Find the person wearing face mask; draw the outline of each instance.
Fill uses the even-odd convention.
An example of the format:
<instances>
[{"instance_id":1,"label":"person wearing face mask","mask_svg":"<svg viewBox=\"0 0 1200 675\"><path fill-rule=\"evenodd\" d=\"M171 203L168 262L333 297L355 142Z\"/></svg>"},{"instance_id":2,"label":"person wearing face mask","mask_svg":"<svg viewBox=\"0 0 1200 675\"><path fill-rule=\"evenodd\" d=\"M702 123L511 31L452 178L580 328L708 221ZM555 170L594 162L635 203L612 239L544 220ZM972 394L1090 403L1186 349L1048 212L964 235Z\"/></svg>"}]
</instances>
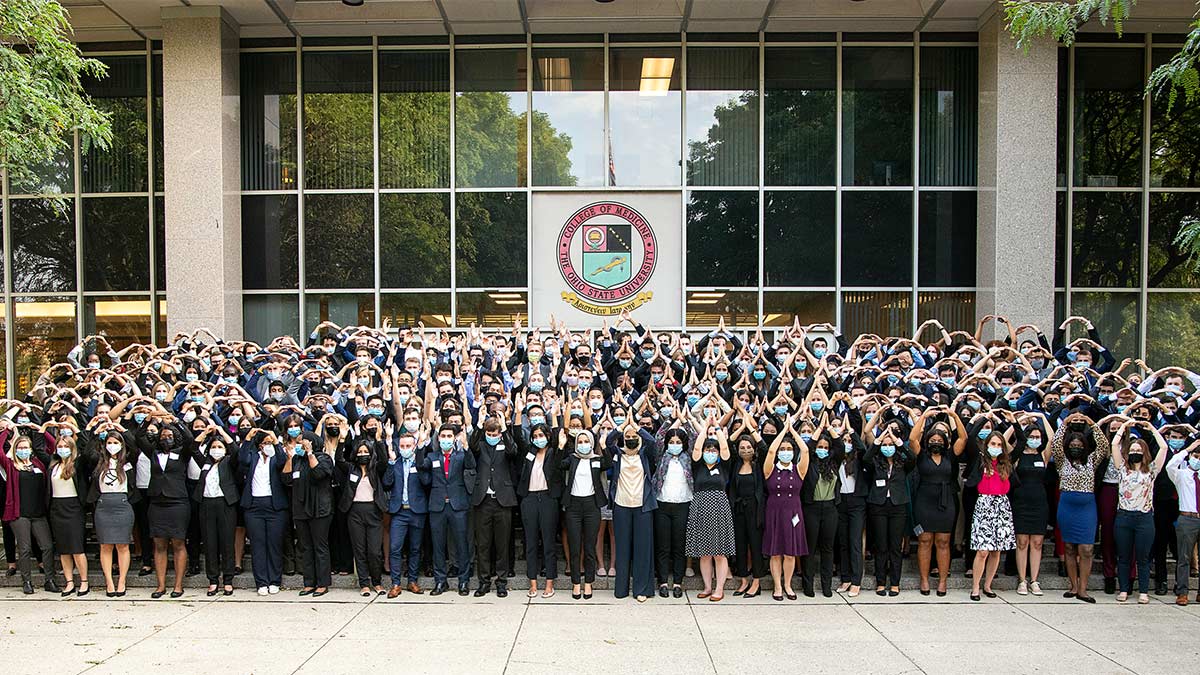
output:
<instances>
[{"instance_id":1,"label":"person wearing face mask","mask_svg":"<svg viewBox=\"0 0 1200 675\"><path fill-rule=\"evenodd\" d=\"M1023 440L1018 438L1014 452L1013 471L1016 478L1012 483L1009 496L1013 512L1014 529L1016 533L1016 569L1018 578L1017 595L1031 593L1036 596L1044 595L1038 580L1046 528L1049 520L1049 502L1046 487L1047 470L1051 457L1049 425L1044 416L1038 414L1035 421L1024 429Z\"/></svg>"},{"instance_id":2,"label":"person wearing face mask","mask_svg":"<svg viewBox=\"0 0 1200 675\"><path fill-rule=\"evenodd\" d=\"M1109 440L1099 427L1083 414L1072 413L1061 422L1052 443L1052 454L1059 473L1060 493L1056 520L1064 543L1066 565L1070 586L1063 596L1091 603L1096 602L1087 592L1087 584L1091 569L1097 524L1097 515L1095 493L1096 469L1110 454Z\"/></svg>"},{"instance_id":3,"label":"person wearing face mask","mask_svg":"<svg viewBox=\"0 0 1200 675\"><path fill-rule=\"evenodd\" d=\"M1167 463L1165 469L1178 494L1179 516L1175 525L1175 532L1177 539L1177 558L1175 574L1175 585L1176 605L1185 606L1189 603L1189 577L1193 555L1200 533L1200 440L1196 440L1175 454ZM1200 603L1200 591L1195 600Z\"/></svg>"},{"instance_id":4,"label":"person wearing face mask","mask_svg":"<svg viewBox=\"0 0 1200 675\"><path fill-rule=\"evenodd\" d=\"M498 574L496 567L507 564L512 527L512 509L517 506L511 466L517 457L517 448L501 415L496 415L487 418L475 431L469 446L475 459L476 473L471 493L472 513L474 524L475 561L478 572L478 585L474 597L482 597L490 591L494 578L497 597L507 597L507 579L502 569Z\"/></svg>"},{"instance_id":5,"label":"person wearing face mask","mask_svg":"<svg viewBox=\"0 0 1200 675\"><path fill-rule=\"evenodd\" d=\"M387 594L389 599L397 598L405 589L414 594L423 594L418 581L422 536L429 511L428 488L431 482L431 473L422 468L424 457L417 454L418 438L407 429L394 436L388 452L388 466L383 475L382 488L389 491L386 509L391 515L389 548L391 587ZM409 582L407 587L402 586L406 570ZM403 563L403 557L407 550L407 571Z\"/></svg>"},{"instance_id":6,"label":"person wearing face mask","mask_svg":"<svg viewBox=\"0 0 1200 675\"><path fill-rule=\"evenodd\" d=\"M308 437L300 437L298 442L284 441L285 460L282 468L283 484L291 487L292 501L292 518L298 541L304 585L298 595L316 598L327 594L331 581L331 566L329 550L329 531L334 510L332 482L334 467L334 460Z\"/></svg>"},{"instance_id":7,"label":"person wearing face mask","mask_svg":"<svg viewBox=\"0 0 1200 675\"><path fill-rule=\"evenodd\" d=\"M966 482L977 489L979 494L971 524L971 548L976 551L973 566L971 601L979 601L981 586L983 594L993 599L997 596L992 590L992 583L999 565L1001 551L1014 549L1016 545L1012 511L1008 495L1013 477L1012 464L1006 438L994 429L983 442L984 453L973 472L966 478Z\"/></svg>"},{"instance_id":8,"label":"person wearing face mask","mask_svg":"<svg viewBox=\"0 0 1200 675\"><path fill-rule=\"evenodd\" d=\"M713 418L707 418L703 424L692 449L693 499L687 521L685 553L690 558L699 558L704 588L696 597L716 602L723 599L725 583L729 575L729 559L735 555L735 536L730 503L726 492L731 468L729 448L724 431ZM715 436L709 436L710 429L715 430Z\"/></svg>"},{"instance_id":9,"label":"person wearing face mask","mask_svg":"<svg viewBox=\"0 0 1200 675\"><path fill-rule=\"evenodd\" d=\"M687 432L678 426L681 422L677 420L674 426L663 433L662 444L666 451L659 457L653 477L654 486L658 494L658 507L654 512L655 552L659 597L667 597L672 591L677 599L683 596L683 583L687 558L685 551L687 525L694 492L693 481L693 463L683 451L690 445ZM708 429L709 421L706 417L703 428Z\"/></svg>"},{"instance_id":10,"label":"person wearing face mask","mask_svg":"<svg viewBox=\"0 0 1200 675\"><path fill-rule=\"evenodd\" d=\"M73 573L77 568L80 579L77 595L81 597L89 593L87 560L85 554L85 512L88 477L96 460L95 455L85 446L78 450L73 436L61 436L54 441L55 454L50 461L48 470L50 491L49 512L49 524L62 567L66 585L61 593L63 597L75 594L76 590Z\"/></svg>"},{"instance_id":11,"label":"person wearing face mask","mask_svg":"<svg viewBox=\"0 0 1200 675\"><path fill-rule=\"evenodd\" d=\"M768 450L764 460L763 469L766 497L762 551L770 560L770 570L773 582L773 600L782 601L785 596L791 601L798 598L792 588L792 581L797 557L808 554L807 540L800 496L811 458L808 449L789 418L784 423L783 428Z\"/></svg>"},{"instance_id":12,"label":"person wearing face mask","mask_svg":"<svg viewBox=\"0 0 1200 675\"><path fill-rule=\"evenodd\" d=\"M54 547L46 509L49 492L47 468L49 456L41 452L35 453L29 437L15 434L17 429L6 419L0 427L0 448L8 448L0 456L0 470L6 477L4 521L9 523L15 536L17 553L16 564L22 579L24 595L33 594L32 577L32 543L35 538L42 552L42 566L45 572L44 591L58 593L60 589L54 579Z\"/></svg>"},{"instance_id":13,"label":"person wearing face mask","mask_svg":"<svg viewBox=\"0 0 1200 675\"><path fill-rule=\"evenodd\" d=\"M1147 421L1126 421L1118 432L1112 446L1112 463L1116 465L1120 476L1118 509L1114 529L1119 589L1116 601L1125 602L1132 591L1131 567L1135 559L1138 579L1138 604L1149 604L1150 552L1154 537L1153 496L1156 478L1166 461L1167 444L1159 432ZM1136 438L1131 435L1135 429L1142 435ZM1152 455L1151 447L1158 448Z\"/></svg>"},{"instance_id":14,"label":"person wearing face mask","mask_svg":"<svg viewBox=\"0 0 1200 675\"><path fill-rule=\"evenodd\" d=\"M838 549L840 582L837 592L847 593L848 597L856 597L860 594L863 570L863 547L866 516L866 498L868 494L869 481L866 472L866 466L862 459L865 448L859 435L847 424L836 441L841 443L844 451L843 459L837 469L839 481L838 528L835 543Z\"/></svg>"},{"instance_id":15,"label":"person wearing face mask","mask_svg":"<svg viewBox=\"0 0 1200 675\"><path fill-rule=\"evenodd\" d=\"M187 464L198 451L194 446L194 440L184 425L165 418L157 436L149 436L144 430L138 434L138 444L143 454L150 458L150 481L145 493L149 504L148 516L150 535L154 541L154 556L157 587L151 597L157 599L166 594L166 580L169 546L174 560L175 584L170 597L177 598L183 596L183 584L188 558L185 541L191 513L190 498L187 488Z\"/></svg>"},{"instance_id":16,"label":"person wearing face mask","mask_svg":"<svg viewBox=\"0 0 1200 675\"><path fill-rule=\"evenodd\" d=\"M568 563L572 580L572 598L577 600L581 598L590 599L597 570L597 555L589 543L597 540L601 516L600 509L609 502L601 475L613 465L610 454L597 452L595 440L590 431L583 431L571 438L560 429L559 442L564 454L558 466L564 473L563 507L568 539L567 549L574 556Z\"/></svg>"},{"instance_id":17,"label":"person wearing face mask","mask_svg":"<svg viewBox=\"0 0 1200 675\"><path fill-rule=\"evenodd\" d=\"M557 445L553 440L550 428L543 423L532 425L527 441L524 437L517 439L521 458L516 488L517 495L520 499L520 512L525 541L526 561L526 575L529 582L528 597L532 598L538 595L537 581L540 570L544 570L545 582L542 598L554 597L554 582L557 577L557 542L559 503L563 490L563 473L560 468L561 459Z\"/></svg>"},{"instance_id":18,"label":"person wearing face mask","mask_svg":"<svg viewBox=\"0 0 1200 675\"><path fill-rule=\"evenodd\" d=\"M348 450L339 442L346 433L346 419L329 414L321 420L319 430L324 437L325 448L335 447L335 463L342 486L337 504L338 511L346 516L346 522L360 593L365 598L373 594L383 595L387 592L382 586L383 564L382 515L389 507L385 474L394 471L391 466L379 460L375 444L367 439L358 439ZM393 446L394 440L387 444Z\"/></svg>"},{"instance_id":19,"label":"person wearing face mask","mask_svg":"<svg viewBox=\"0 0 1200 675\"><path fill-rule=\"evenodd\" d=\"M728 496L732 506L735 537L735 554L732 559L734 575L739 576L739 585L732 595L753 598L760 594L760 579L766 574L763 563L762 544L766 499L764 478L758 458L766 452L761 438L751 420L745 427L735 445L738 457L733 460L735 467L728 485Z\"/></svg>"},{"instance_id":20,"label":"person wearing face mask","mask_svg":"<svg viewBox=\"0 0 1200 675\"><path fill-rule=\"evenodd\" d=\"M913 511L918 530L918 546L919 590L922 595L930 595L929 576L933 552L936 548L938 577L937 596L946 596L950 561L950 542L957 520L958 487L957 476L958 460L967 444L966 432L959 417L946 407L937 406L926 409L918 419L909 436L910 444L916 457L914 485L912 489ZM957 429L953 444L946 424L938 416L946 417ZM937 424L930 421L938 418Z\"/></svg>"},{"instance_id":21,"label":"person wearing face mask","mask_svg":"<svg viewBox=\"0 0 1200 675\"><path fill-rule=\"evenodd\" d=\"M236 505L240 498L239 484L241 479L237 459L228 456L228 448L232 446L234 440L213 424L196 436L201 455L200 477L192 491L192 498L200 512L205 558L205 570L208 581L207 597L212 597L218 594L218 584L223 583L224 596L232 595L235 572L234 542L237 519Z\"/></svg>"},{"instance_id":22,"label":"person wearing face mask","mask_svg":"<svg viewBox=\"0 0 1200 675\"><path fill-rule=\"evenodd\" d=\"M899 595L899 585L902 569L901 546L907 518L906 507L909 501L907 474L915 464L915 458L900 440L900 436L888 425L875 443L868 448L862 459L867 466L870 483L867 497L868 513L873 534L873 550L875 555L876 595L894 597Z\"/></svg>"},{"instance_id":23,"label":"person wearing face mask","mask_svg":"<svg viewBox=\"0 0 1200 675\"><path fill-rule=\"evenodd\" d=\"M638 602L645 602L653 593L653 512L657 507L657 497L652 480L656 442L651 434L640 428L631 420L626 420L625 426L610 436L608 452L615 456L614 467L614 478L610 484L610 499L614 504L613 528L616 540L614 593L616 598L626 598L632 593ZM619 437L622 446L615 445Z\"/></svg>"},{"instance_id":24,"label":"person wearing face mask","mask_svg":"<svg viewBox=\"0 0 1200 675\"><path fill-rule=\"evenodd\" d=\"M1170 591L1167 581L1167 555L1169 550L1177 560L1175 525L1178 518L1179 502L1177 490L1167 471L1159 471L1155 481L1153 510L1155 529L1155 537L1151 552L1154 566L1152 576L1156 579L1155 595L1164 596ZM1167 445L1167 456L1165 464L1188 445L1188 435L1191 429L1184 425L1166 425L1159 430L1164 437Z\"/></svg>"},{"instance_id":25,"label":"person wearing face mask","mask_svg":"<svg viewBox=\"0 0 1200 675\"><path fill-rule=\"evenodd\" d=\"M245 514L245 524L251 547L252 568L258 595L263 596L279 593L283 570L283 540L287 524L288 495L282 479L282 470L286 457L280 448L278 438L271 432L261 429L251 429L239 449L239 464L243 481L241 504Z\"/></svg>"},{"instance_id":26,"label":"person wearing face mask","mask_svg":"<svg viewBox=\"0 0 1200 675\"><path fill-rule=\"evenodd\" d=\"M840 498L840 479L837 469L842 463L844 445L835 441L831 433L827 431L826 420L822 419L811 440L806 442L812 455L809 459L809 474L801 489L801 499L805 522L806 541L809 553L802 561L802 592L808 597L815 597L816 558L820 556L820 579L822 594L826 597L833 597L832 578L834 563L834 542L838 521L837 502Z\"/></svg>"},{"instance_id":27,"label":"person wearing face mask","mask_svg":"<svg viewBox=\"0 0 1200 675\"><path fill-rule=\"evenodd\" d=\"M106 597L124 597L126 590L126 580L130 564L130 551L129 546L134 525L134 512L130 504L140 499L140 493L133 485L133 473L132 454L128 451L123 435L118 432L114 425L102 430L105 435L101 442L104 453L94 465L87 492L87 502L95 507L93 516L96 539L99 545L100 565L106 584ZM112 570L112 561L115 550L117 557L118 575L114 581Z\"/></svg>"},{"instance_id":28,"label":"person wearing face mask","mask_svg":"<svg viewBox=\"0 0 1200 675\"><path fill-rule=\"evenodd\" d=\"M453 537L455 551L459 559L458 594L463 597L469 594L470 565L467 520L467 514L471 501L466 479L470 475L473 484L476 467L474 454L466 449L466 438L460 427L443 423L425 455L420 469L430 473L429 522L431 533L435 584L430 595L437 596L447 591L447 538Z\"/></svg>"}]
</instances>

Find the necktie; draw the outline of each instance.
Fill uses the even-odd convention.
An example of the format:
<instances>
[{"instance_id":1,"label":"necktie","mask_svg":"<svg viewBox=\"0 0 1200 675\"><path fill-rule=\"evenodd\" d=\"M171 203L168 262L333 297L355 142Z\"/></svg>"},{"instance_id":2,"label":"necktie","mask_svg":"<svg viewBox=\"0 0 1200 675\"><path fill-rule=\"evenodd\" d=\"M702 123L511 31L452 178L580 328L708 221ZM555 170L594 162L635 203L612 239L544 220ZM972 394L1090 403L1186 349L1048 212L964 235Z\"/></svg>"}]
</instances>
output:
<instances>
[{"instance_id":1,"label":"necktie","mask_svg":"<svg viewBox=\"0 0 1200 675\"><path fill-rule=\"evenodd\" d=\"M444 470L444 477L448 479L450 466L450 453L446 453L444 456L443 468Z\"/></svg>"},{"instance_id":2,"label":"necktie","mask_svg":"<svg viewBox=\"0 0 1200 675\"><path fill-rule=\"evenodd\" d=\"M1193 483L1194 487L1193 500L1193 510L1200 509L1200 472L1193 471Z\"/></svg>"}]
</instances>

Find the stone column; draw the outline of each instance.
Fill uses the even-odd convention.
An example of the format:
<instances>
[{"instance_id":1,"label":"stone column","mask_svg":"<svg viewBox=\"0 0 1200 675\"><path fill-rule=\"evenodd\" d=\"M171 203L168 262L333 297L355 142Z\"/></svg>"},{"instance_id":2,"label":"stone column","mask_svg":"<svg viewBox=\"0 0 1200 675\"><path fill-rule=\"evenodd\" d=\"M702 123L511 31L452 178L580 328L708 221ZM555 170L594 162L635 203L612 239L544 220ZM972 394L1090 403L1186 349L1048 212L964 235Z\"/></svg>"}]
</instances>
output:
<instances>
[{"instance_id":1,"label":"stone column","mask_svg":"<svg viewBox=\"0 0 1200 675\"><path fill-rule=\"evenodd\" d=\"M979 30L978 222L977 229L977 317L994 314L1007 316L1015 324L1034 323L1050 334L1054 317L1054 271L1056 198L1057 44L1049 39L1030 46L1029 51L1019 50L1005 29L1002 11L998 8Z\"/></svg>"},{"instance_id":2,"label":"stone column","mask_svg":"<svg viewBox=\"0 0 1200 675\"><path fill-rule=\"evenodd\" d=\"M229 14L219 6L163 7L163 88L167 306L168 336L205 326L225 339L242 339L239 84L239 27Z\"/></svg>"}]
</instances>

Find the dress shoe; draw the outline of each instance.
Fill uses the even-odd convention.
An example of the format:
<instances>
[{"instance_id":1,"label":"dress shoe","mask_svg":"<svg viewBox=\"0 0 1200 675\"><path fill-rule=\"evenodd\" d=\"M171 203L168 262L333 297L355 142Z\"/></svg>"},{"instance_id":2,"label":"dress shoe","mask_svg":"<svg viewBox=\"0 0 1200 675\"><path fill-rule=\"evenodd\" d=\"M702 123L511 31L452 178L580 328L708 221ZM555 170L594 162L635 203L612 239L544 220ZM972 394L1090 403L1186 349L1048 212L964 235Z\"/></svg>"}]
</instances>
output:
<instances>
[{"instance_id":1,"label":"dress shoe","mask_svg":"<svg viewBox=\"0 0 1200 675\"><path fill-rule=\"evenodd\" d=\"M141 577L147 576L153 573L153 569L148 567L144 567L139 570L138 576Z\"/></svg>"},{"instance_id":2,"label":"dress shoe","mask_svg":"<svg viewBox=\"0 0 1200 675\"><path fill-rule=\"evenodd\" d=\"M185 594L184 593L181 589L180 591L172 591L169 596L173 599L176 599L181 597Z\"/></svg>"},{"instance_id":3,"label":"dress shoe","mask_svg":"<svg viewBox=\"0 0 1200 675\"><path fill-rule=\"evenodd\" d=\"M456 577L459 575L460 571L458 566L453 564L449 566L447 571L447 575L451 577Z\"/></svg>"},{"instance_id":4,"label":"dress shoe","mask_svg":"<svg viewBox=\"0 0 1200 675\"><path fill-rule=\"evenodd\" d=\"M458 595L465 597L470 594L469 586L469 582L461 582L458 587Z\"/></svg>"},{"instance_id":5,"label":"dress shoe","mask_svg":"<svg viewBox=\"0 0 1200 675\"><path fill-rule=\"evenodd\" d=\"M85 588L81 585L76 592L76 597L83 597L87 596L90 592L90 586Z\"/></svg>"},{"instance_id":6,"label":"dress shoe","mask_svg":"<svg viewBox=\"0 0 1200 675\"><path fill-rule=\"evenodd\" d=\"M759 596L761 592L761 587L759 590L752 592L748 592L743 595L743 599L750 599Z\"/></svg>"},{"instance_id":7,"label":"dress shoe","mask_svg":"<svg viewBox=\"0 0 1200 675\"><path fill-rule=\"evenodd\" d=\"M6 571L5 575L9 577L13 576L17 573L17 569L14 565L13 567L8 567Z\"/></svg>"},{"instance_id":8,"label":"dress shoe","mask_svg":"<svg viewBox=\"0 0 1200 675\"><path fill-rule=\"evenodd\" d=\"M672 590L672 596L675 598L683 598L683 590L681 585L675 585Z\"/></svg>"},{"instance_id":9,"label":"dress shoe","mask_svg":"<svg viewBox=\"0 0 1200 675\"><path fill-rule=\"evenodd\" d=\"M430 594L433 598L440 595L448 590L446 583L435 583L434 587L431 589Z\"/></svg>"},{"instance_id":10,"label":"dress shoe","mask_svg":"<svg viewBox=\"0 0 1200 675\"><path fill-rule=\"evenodd\" d=\"M44 583L44 590L51 593L58 593L62 591L53 578L47 577Z\"/></svg>"},{"instance_id":11,"label":"dress shoe","mask_svg":"<svg viewBox=\"0 0 1200 675\"><path fill-rule=\"evenodd\" d=\"M668 586L664 584L659 586L658 591L658 595L663 598L669 597L669 591ZM735 592L735 596L740 594Z\"/></svg>"},{"instance_id":12,"label":"dress shoe","mask_svg":"<svg viewBox=\"0 0 1200 675\"><path fill-rule=\"evenodd\" d=\"M34 594L34 589L30 581L23 581L23 593L26 595L30 595ZM1182 604L1186 604L1187 600L1186 596L1180 596L1183 600Z\"/></svg>"},{"instance_id":13,"label":"dress shoe","mask_svg":"<svg viewBox=\"0 0 1200 675\"><path fill-rule=\"evenodd\" d=\"M491 590L491 586L490 582L481 582L477 588L474 593L474 597L483 597L487 595ZM461 593L465 585L460 585L460 593Z\"/></svg>"},{"instance_id":14,"label":"dress shoe","mask_svg":"<svg viewBox=\"0 0 1200 675\"><path fill-rule=\"evenodd\" d=\"M984 596L989 597L987 598L993 599L997 597L997 594L991 591L985 590L983 592Z\"/></svg>"},{"instance_id":15,"label":"dress shoe","mask_svg":"<svg viewBox=\"0 0 1200 675\"><path fill-rule=\"evenodd\" d=\"M1163 596L1167 595L1168 591L1168 587L1166 581L1160 581L1156 587L1155 594L1159 596Z\"/></svg>"},{"instance_id":16,"label":"dress shoe","mask_svg":"<svg viewBox=\"0 0 1200 675\"><path fill-rule=\"evenodd\" d=\"M105 594L107 598L114 598L116 597L116 593L111 591L106 591L106 594Z\"/></svg>"},{"instance_id":17,"label":"dress shoe","mask_svg":"<svg viewBox=\"0 0 1200 675\"><path fill-rule=\"evenodd\" d=\"M397 585L393 585L387 593L387 599L393 599L402 594L402 590L401 586Z\"/></svg>"},{"instance_id":18,"label":"dress shoe","mask_svg":"<svg viewBox=\"0 0 1200 675\"><path fill-rule=\"evenodd\" d=\"M157 591L152 592L151 597L153 599L159 599L166 594L165 590L161 591L155 590Z\"/></svg>"},{"instance_id":19,"label":"dress shoe","mask_svg":"<svg viewBox=\"0 0 1200 675\"><path fill-rule=\"evenodd\" d=\"M406 589L408 592L419 595L424 593L419 584L414 581L409 583Z\"/></svg>"},{"instance_id":20,"label":"dress shoe","mask_svg":"<svg viewBox=\"0 0 1200 675\"><path fill-rule=\"evenodd\" d=\"M298 592L298 596L303 597L308 596L313 594L314 589L309 588L307 589L303 589Z\"/></svg>"},{"instance_id":21,"label":"dress shoe","mask_svg":"<svg viewBox=\"0 0 1200 675\"><path fill-rule=\"evenodd\" d=\"M206 595L208 597L212 597L216 596L219 592L217 588L213 588L209 590L207 590Z\"/></svg>"},{"instance_id":22,"label":"dress shoe","mask_svg":"<svg viewBox=\"0 0 1200 675\"><path fill-rule=\"evenodd\" d=\"M223 595L226 596L232 596L234 591L232 587L228 587L223 590ZM123 591L122 594L123 596Z\"/></svg>"},{"instance_id":23,"label":"dress shoe","mask_svg":"<svg viewBox=\"0 0 1200 675\"><path fill-rule=\"evenodd\" d=\"M321 597L329 593L329 589L327 588L323 589L319 589L314 591L312 597L315 598Z\"/></svg>"},{"instance_id":24,"label":"dress shoe","mask_svg":"<svg viewBox=\"0 0 1200 675\"><path fill-rule=\"evenodd\" d=\"M504 598L508 596L507 584L501 583L496 583L496 595L500 598Z\"/></svg>"},{"instance_id":25,"label":"dress shoe","mask_svg":"<svg viewBox=\"0 0 1200 675\"><path fill-rule=\"evenodd\" d=\"M1179 606L1187 606L1189 601L1187 594L1181 594L1176 597L1175 604ZM32 592L30 588L28 583L26 583L26 592L27 594Z\"/></svg>"},{"instance_id":26,"label":"dress shoe","mask_svg":"<svg viewBox=\"0 0 1200 675\"><path fill-rule=\"evenodd\" d=\"M1117 585L1115 577L1105 577L1104 582L1104 592L1110 595L1115 594Z\"/></svg>"},{"instance_id":27,"label":"dress shoe","mask_svg":"<svg viewBox=\"0 0 1200 675\"><path fill-rule=\"evenodd\" d=\"M824 597L829 598L833 596L833 593L831 588L823 588L822 593Z\"/></svg>"}]
</instances>

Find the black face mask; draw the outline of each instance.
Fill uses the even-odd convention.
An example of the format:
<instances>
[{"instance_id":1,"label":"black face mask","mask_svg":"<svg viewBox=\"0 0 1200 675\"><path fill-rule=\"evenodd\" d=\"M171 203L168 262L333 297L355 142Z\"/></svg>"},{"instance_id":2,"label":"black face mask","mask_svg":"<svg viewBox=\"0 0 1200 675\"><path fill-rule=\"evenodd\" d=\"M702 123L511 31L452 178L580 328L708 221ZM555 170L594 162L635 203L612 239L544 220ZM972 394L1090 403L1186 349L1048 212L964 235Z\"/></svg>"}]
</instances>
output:
<instances>
[{"instance_id":1,"label":"black face mask","mask_svg":"<svg viewBox=\"0 0 1200 675\"><path fill-rule=\"evenodd\" d=\"M1144 454L1140 452L1131 452L1128 456L1128 463L1132 464L1136 464L1142 462Z\"/></svg>"},{"instance_id":2,"label":"black face mask","mask_svg":"<svg viewBox=\"0 0 1200 675\"><path fill-rule=\"evenodd\" d=\"M1086 448L1072 446L1067 448L1066 453L1069 459L1076 461L1083 461L1087 455Z\"/></svg>"},{"instance_id":3,"label":"black face mask","mask_svg":"<svg viewBox=\"0 0 1200 675\"><path fill-rule=\"evenodd\" d=\"M340 431L338 427L326 427L326 432L328 436L333 437L337 437Z\"/></svg>"},{"instance_id":4,"label":"black face mask","mask_svg":"<svg viewBox=\"0 0 1200 675\"><path fill-rule=\"evenodd\" d=\"M940 443L929 445L928 449L930 453L935 454L940 454L944 452L945 446Z\"/></svg>"},{"instance_id":5,"label":"black face mask","mask_svg":"<svg viewBox=\"0 0 1200 675\"><path fill-rule=\"evenodd\" d=\"M365 455L361 454L356 456L356 463L360 465L365 465L369 464L370 460L370 455Z\"/></svg>"},{"instance_id":6,"label":"black face mask","mask_svg":"<svg viewBox=\"0 0 1200 675\"><path fill-rule=\"evenodd\" d=\"M636 438L628 438L624 440L625 447L629 449L633 449L637 448L639 443L639 439L635 437Z\"/></svg>"}]
</instances>

